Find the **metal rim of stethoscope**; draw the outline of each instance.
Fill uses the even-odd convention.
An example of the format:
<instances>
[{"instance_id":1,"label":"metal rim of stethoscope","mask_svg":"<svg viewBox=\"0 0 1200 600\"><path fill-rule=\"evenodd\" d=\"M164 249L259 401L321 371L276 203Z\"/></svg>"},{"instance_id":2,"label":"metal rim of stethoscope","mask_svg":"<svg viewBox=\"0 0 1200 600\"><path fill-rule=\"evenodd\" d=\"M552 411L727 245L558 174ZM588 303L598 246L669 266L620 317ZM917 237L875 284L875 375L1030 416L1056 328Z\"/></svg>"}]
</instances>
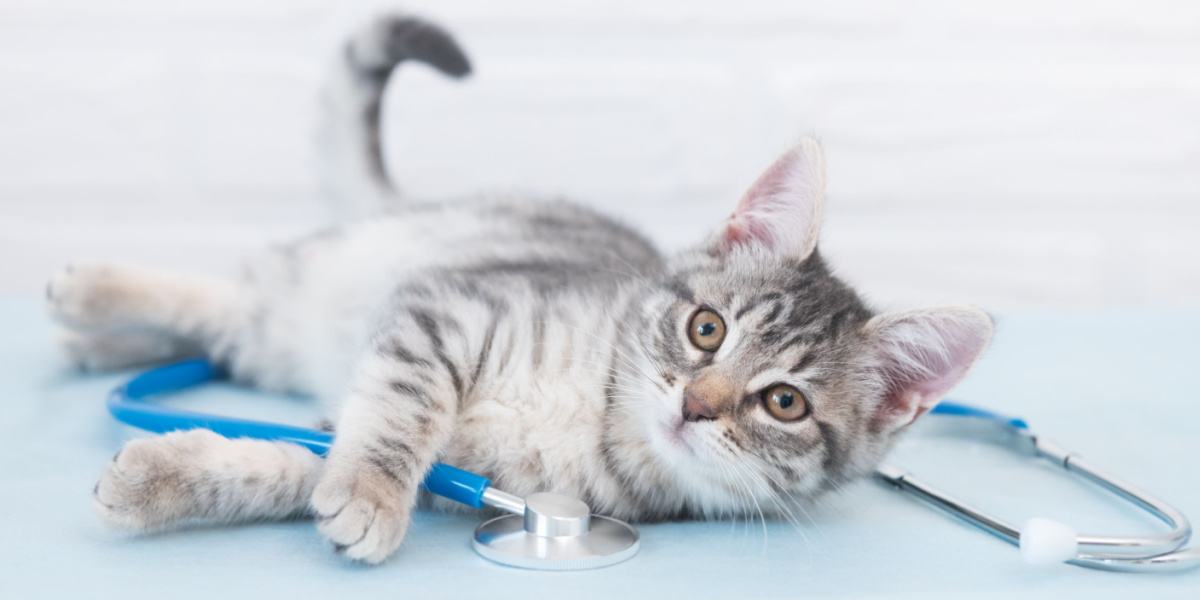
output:
<instances>
[{"instance_id":1,"label":"metal rim of stethoscope","mask_svg":"<svg viewBox=\"0 0 1200 600\"><path fill-rule=\"evenodd\" d=\"M1035 434L1024 421L961 404L943 401L932 413L967 419L1000 434L1006 445L1015 450L1044 459L1111 492L1145 511L1171 528L1163 533L1132 536L1097 535L1076 535L1076 554L1067 563L1077 566L1108 571L1139 572L1188 570L1200 566L1200 548L1184 548L1193 533L1189 521L1179 510L1143 490L1116 477L1042 436ZM1011 524L951 496L896 466L885 464L877 468L876 477L902 491L907 492L924 502L1014 545L1020 546L1022 532Z\"/></svg>"}]
</instances>

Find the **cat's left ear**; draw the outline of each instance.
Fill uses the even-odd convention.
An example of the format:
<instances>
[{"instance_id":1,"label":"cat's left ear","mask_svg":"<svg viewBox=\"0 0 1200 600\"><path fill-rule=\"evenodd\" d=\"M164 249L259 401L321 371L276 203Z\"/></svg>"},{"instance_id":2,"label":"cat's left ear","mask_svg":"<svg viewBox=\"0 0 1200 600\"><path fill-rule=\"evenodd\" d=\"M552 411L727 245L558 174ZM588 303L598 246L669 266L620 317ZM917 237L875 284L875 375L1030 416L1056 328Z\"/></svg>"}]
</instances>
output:
<instances>
[{"instance_id":1,"label":"cat's left ear","mask_svg":"<svg viewBox=\"0 0 1200 600\"><path fill-rule=\"evenodd\" d=\"M890 432L907 426L936 405L965 375L989 343L994 331L993 321L983 310L967 306L953 306L881 315L869 320L865 330L877 354L886 386L885 394L875 413L875 422L881 430Z\"/></svg>"},{"instance_id":2,"label":"cat's left ear","mask_svg":"<svg viewBox=\"0 0 1200 600\"><path fill-rule=\"evenodd\" d=\"M737 247L748 247L773 255L803 259L808 257L816 247L822 218L825 189L825 165L823 153L817 141L806 137L775 161L754 183L740 200L735 210L709 242L709 252L715 255L723 254Z\"/></svg>"}]
</instances>

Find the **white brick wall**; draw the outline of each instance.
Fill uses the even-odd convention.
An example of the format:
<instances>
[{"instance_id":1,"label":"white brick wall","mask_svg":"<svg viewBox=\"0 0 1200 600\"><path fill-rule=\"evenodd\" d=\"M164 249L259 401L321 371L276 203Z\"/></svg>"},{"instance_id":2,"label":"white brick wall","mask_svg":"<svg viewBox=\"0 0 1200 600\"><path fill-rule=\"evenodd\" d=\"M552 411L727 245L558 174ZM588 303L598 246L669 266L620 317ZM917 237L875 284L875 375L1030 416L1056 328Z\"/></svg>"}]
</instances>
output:
<instances>
[{"instance_id":1,"label":"white brick wall","mask_svg":"<svg viewBox=\"0 0 1200 600\"><path fill-rule=\"evenodd\" d=\"M672 247L689 242L723 215L759 170L796 135L813 132L825 141L831 168L830 208L824 248L836 266L880 303L969 301L1001 309L1026 305L1200 306L1200 36L1200 4L1193 2L1012 1L952 2L633 2L443 0L405 3L456 30L476 62L477 77L457 86L415 67L398 76L386 106L389 163L407 191L422 195L453 194L497 186L565 193L626 216ZM373 10L367 4L311 0L184 0L0 0L0 292L33 292L54 265L75 258L115 258L210 270L229 270L241 253L327 220L316 191L310 139L318 78L333 43L350 23Z\"/></svg>"}]
</instances>

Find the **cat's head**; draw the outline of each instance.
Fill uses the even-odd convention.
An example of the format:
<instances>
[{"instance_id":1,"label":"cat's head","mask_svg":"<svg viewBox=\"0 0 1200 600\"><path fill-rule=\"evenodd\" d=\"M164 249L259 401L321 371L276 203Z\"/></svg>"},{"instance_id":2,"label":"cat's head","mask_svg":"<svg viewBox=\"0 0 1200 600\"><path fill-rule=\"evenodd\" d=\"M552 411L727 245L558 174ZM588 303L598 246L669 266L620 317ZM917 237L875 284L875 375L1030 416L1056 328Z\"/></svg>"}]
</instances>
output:
<instances>
[{"instance_id":1,"label":"cat's head","mask_svg":"<svg viewBox=\"0 0 1200 600\"><path fill-rule=\"evenodd\" d=\"M644 303L638 353L645 356L635 394L642 398L635 417L652 451L690 494L695 510L718 513L749 498L806 497L870 472L903 429L936 404L965 374L992 338L992 320L979 308L955 306L876 315L851 288L832 274L817 251L825 184L824 160L818 143L806 139L777 160L746 192L729 218L702 245L670 259L664 285Z\"/></svg>"}]
</instances>

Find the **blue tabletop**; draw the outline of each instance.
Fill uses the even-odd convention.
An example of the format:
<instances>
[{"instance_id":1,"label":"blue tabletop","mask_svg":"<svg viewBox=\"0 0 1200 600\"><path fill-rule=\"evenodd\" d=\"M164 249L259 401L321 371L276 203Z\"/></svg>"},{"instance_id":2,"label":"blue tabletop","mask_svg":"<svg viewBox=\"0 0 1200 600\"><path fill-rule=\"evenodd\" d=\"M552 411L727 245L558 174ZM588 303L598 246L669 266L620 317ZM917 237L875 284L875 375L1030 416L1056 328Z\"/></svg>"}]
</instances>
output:
<instances>
[{"instance_id":1,"label":"blue tabletop","mask_svg":"<svg viewBox=\"0 0 1200 600\"><path fill-rule=\"evenodd\" d=\"M1137 597L1200 597L1200 571L1170 575L1113 574L1063 566L1037 570L1024 565L1014 549L869 481L811 508L799 523L749 521L645 525L640 554L627 563L593 572L545 573L507 569L479 559L468 546L475 517L419 512L402 549L385 565L365 568L336 556L307 521L196 529L136 538L105 529L91 511L90 490L102 468L130 432L110 421L102 405L107 390L128 375L87 376L69 371L53 349L51 328L34 300L0 300L0 388L5 406L0 416L0 431L9 449L0 459L0 598L63 597L182 598L396 597L485 596L492 598L572 597L697 597L908 596ZM1187 513L1200 516L1200 404L1195 387L1200 313L1023 313L1000 316L996 343L954 397L1026 418L1037 430L1170 501ZM928 428L914 432L893 457L929 480L1018 524L1032 515L1058 518L1087 533L1132 533L1159 526L1120 502L1049 468L986 446L947 438ZM222 385L183 396L178 405L301 424L312 423L317 413L301 399L262 396Z\"/></svg>"}]
</instances>

